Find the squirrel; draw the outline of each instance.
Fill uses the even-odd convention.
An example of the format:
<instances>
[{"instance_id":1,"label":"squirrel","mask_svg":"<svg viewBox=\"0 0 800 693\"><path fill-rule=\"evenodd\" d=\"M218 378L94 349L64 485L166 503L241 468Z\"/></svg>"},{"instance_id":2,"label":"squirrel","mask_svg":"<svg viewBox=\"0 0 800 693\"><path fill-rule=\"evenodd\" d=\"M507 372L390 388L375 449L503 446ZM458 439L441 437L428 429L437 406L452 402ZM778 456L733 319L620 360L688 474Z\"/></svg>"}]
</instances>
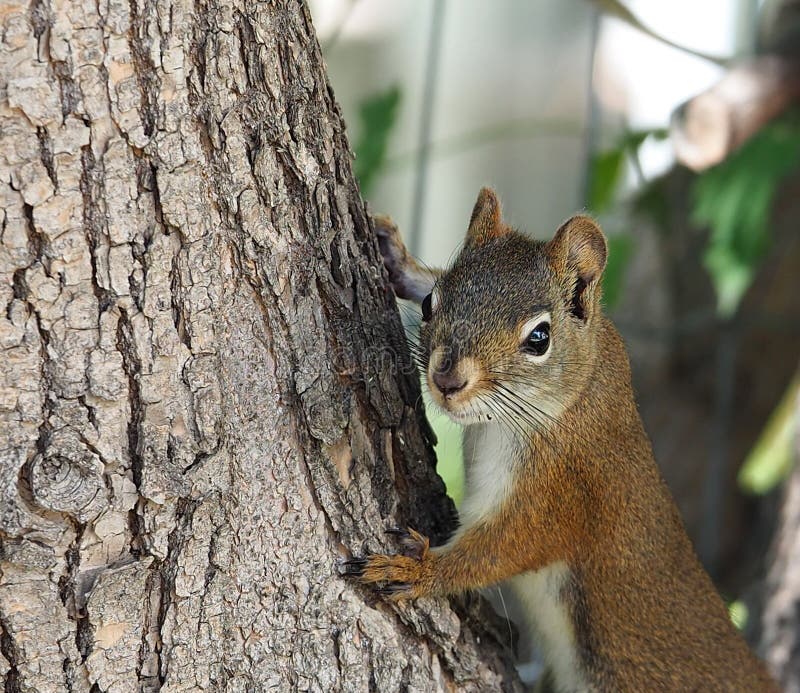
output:
<instances>
[{"instance_id":1,"label":"squirrel","mask_svg":"<svg viewBox=\"0 0 800 693\"><path fill-rule=\"evenodd\" d=\"M376 589L391 600L450 595L508 580L520 596L556 691L777 691L762 662L752 653L730 619L726 608L696 556L670 492L659 471L634 400L628 357L621 337L602 311L600 280L606 264L608 242L594 219L580 214L567 220L548 243L534 240L504 224L495 191L483 187L474 206L463 248L446 271L423 268L407 251L394 224L385 216L373 220L381 252L396 296L421 303L420 347L425 376L433 402L463 427L466 493L460 509L460 527L445 545L431 549L427 538L413 530L395 530L403 550L400 555L371 555L342 562L340 572Z\"/></svg>"}]
</instances>

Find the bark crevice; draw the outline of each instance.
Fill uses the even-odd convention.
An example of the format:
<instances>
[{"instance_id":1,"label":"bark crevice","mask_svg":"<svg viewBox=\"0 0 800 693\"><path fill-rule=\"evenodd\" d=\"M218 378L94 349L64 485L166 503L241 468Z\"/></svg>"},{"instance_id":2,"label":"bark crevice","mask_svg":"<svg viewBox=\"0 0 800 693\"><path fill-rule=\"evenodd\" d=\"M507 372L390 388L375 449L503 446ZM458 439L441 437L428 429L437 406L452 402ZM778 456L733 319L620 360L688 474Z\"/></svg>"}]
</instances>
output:
<instances>
[{"instance_id":1,"label":"bark crevice","mask_svg":"<svg viewBox=\"0 0 800 693\"><path fill-rule=\"evenodd\" d=\"M20 693L20 688L19 684L20 674L18 666L20 655L9 625L0 608L0 654L5 658L9 668L5 675L4 693Z\"/></svg>"},{"instance_id":2,"label":"bark crevice","mask_svg":"<svg viewBox=\"0 0 800 693\"><path fill-rule=\"evenodd\" d=\"M141 14L136 0L129 0L130 26L128 33L128 41L131 53L133 67L141 99L141 112L144 134L149 139L156 130L159 113L158 95L160 90L160 85L158 76L160 72L150 57L143 38L147 36L147 19L144 14L148 9L153 10L152 4L142 3L144 10Z\"/></svg>"},{"instance_id":3,"label":"bark crevice","mask_svg":"<svg viewBox=\"0 0 800 693\"><path fill-rule=\"evenodd\" d=\"M52 183L54 190L58 191L58 181L54 163L54 158L52 148L52 142L48 133L47 128L39 126L36 130L40 148L40 159Z\"/></svg>"},{"instance_id":4,"label":"bark crevice","mask_svg":"<svg viewBox=\"0 0 800 693\"><path fill-rule=\"evenodd\" d=\"M175 514L176 527L169 533L167 554L165 559L159 564L157 569L161 577L158 591L159 599L156 623L156 631L162 648L156 648L158 678L160 685L158 689L166 682L170 669L170 661L169 652L164 650L163 632L175 598L175 583L180 555L191 533L192 523L195 512L200 505L200 501L185 499L178 499L176 503Z\"/></svg>"}]
</instances>

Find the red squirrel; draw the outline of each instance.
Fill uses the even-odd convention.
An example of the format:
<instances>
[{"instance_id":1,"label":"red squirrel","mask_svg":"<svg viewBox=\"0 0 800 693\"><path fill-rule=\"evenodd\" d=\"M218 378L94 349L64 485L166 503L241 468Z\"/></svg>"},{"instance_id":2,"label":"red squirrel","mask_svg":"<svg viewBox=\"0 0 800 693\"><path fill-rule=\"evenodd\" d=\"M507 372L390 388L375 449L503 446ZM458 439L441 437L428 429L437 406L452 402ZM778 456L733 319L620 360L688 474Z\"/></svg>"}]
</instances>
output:
<instances>
[{"instance_id":1,"label":"red squirrel","mask_svg":"<svg viewBox=\"0 0 800 693\"><path fill-rule=\"evenodd\" d=\"M424 269L408 253L395 226L386 217L374 220L381 251L396 295L421 303L423 321L420 334L425 377L433 402L464 428L465 498L460 509L460 527L446 545L430 549L428 539L412 530L401 533L402 555L369 555L345 562L342 571L394 600L449 595L507 580L518 593L527 612L557 691L758 691L777 690L764 668L731 622L725 606L695 554L675 504L657 466L633 397L629 363L622 338L602 311L600 281L608 257L605 236L592 218L579 214L562 225L550 242L539 242L509 228L502 220L499 201L493 191L484 187L476 201L462 251L446 271Z\"/></svg>"}]
</instances>

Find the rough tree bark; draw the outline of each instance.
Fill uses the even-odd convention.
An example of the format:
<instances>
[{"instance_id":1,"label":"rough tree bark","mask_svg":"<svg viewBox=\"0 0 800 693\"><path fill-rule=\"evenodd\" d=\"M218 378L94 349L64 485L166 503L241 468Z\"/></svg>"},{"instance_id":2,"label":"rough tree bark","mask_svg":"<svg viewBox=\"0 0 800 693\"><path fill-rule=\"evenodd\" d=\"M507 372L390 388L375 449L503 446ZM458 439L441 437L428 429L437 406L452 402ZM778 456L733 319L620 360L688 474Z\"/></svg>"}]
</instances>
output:
<instances>
[{"instance_id":1,"label":"rough tree bark","mask_svg":"<svg viewBox=\"0 0 800 693\"><path fill-rule=\"evenodd\" d=\"M429 432L417 407L419 395L397 314L353 178L341 118L330 91L307 11L299 2L141 0L6 2L0 12L0 143L2 214L0 273L0 670L7 691L266 690L496 690L518 686L509 665L471 606L454 610L442 599L394 609L336 576L336 557L385 545L384 526L409 523L440 539L451 527L452 509L432 468Z\"/></svg>"}]
</instances>

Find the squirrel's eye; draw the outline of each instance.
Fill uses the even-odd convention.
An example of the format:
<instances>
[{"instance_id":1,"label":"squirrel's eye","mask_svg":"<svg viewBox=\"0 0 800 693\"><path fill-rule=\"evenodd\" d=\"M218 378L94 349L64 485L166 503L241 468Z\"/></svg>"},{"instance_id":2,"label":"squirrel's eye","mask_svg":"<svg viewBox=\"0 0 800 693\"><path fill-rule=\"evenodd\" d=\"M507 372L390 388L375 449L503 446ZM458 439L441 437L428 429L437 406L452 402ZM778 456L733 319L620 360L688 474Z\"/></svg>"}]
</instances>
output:
<instances>
[{"instance_id":1,"label":"squirrel's eye","mask_svg":"<svg viewBox=\"0 0 800 693\"><path fill-rule=\"evenodd\" d=\"M522 346L524 352L537 356L543 356L547 351L550 344L550 323L543 321L535 326L527 336Z\"/></svg>"},{"instance_id":2,"label":"squirrel's eye","mask_svg":"<svg viewBox=\"0 0 800 693\"><path fill-rule=\"evenodd\" d=\"M431 319L432 315L432 295L430 292L422 301L421 305L422 317L423 321L427 322Z\"/></svg>"}]
</instances>

